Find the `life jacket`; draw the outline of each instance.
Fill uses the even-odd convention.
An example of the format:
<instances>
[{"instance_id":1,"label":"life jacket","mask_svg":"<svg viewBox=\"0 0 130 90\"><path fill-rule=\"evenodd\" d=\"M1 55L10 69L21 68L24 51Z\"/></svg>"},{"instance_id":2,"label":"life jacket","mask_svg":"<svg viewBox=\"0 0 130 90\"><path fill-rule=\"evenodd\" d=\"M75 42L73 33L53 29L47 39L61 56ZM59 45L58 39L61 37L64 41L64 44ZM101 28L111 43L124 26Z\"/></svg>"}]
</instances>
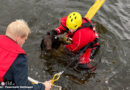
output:
<instances>
[{"instance_id":1,"label":"life jacket","mask_svg":"<svg viewBox=\"0 0 130 90\"><path fill-rule=\"evenodd\" d=\"M80 50L79 52L84 51L84 53L86 49L89 48L95 48L93 47L97 48L95 47L100 47L99 44L95 45L97 42L98 44L99 39L98 38L100 37L97 37L94 39L95 40L89 43L87 44L89 45L87 45ZM75 32L83 28L89 27L90 29L91 27L91 31L92 29L95 34L96 32L95 25L92 24L88 19L84 18L87 22L88 23L83 23L81 28L80 26Z\"/></svg>"},{"instance_id":2,"label":"life jacket","mask_svg":"<svg viewBox=\"0 0 130 90\"><path fill-rule=\"evenodd\" d=\"M13 63L19 54L26 54L24 50L14 41L10 38L4 35L0 35L0 82L3 82L3 78L5 74L6 74L10 67Z\"/></svg>"}]
</instances>

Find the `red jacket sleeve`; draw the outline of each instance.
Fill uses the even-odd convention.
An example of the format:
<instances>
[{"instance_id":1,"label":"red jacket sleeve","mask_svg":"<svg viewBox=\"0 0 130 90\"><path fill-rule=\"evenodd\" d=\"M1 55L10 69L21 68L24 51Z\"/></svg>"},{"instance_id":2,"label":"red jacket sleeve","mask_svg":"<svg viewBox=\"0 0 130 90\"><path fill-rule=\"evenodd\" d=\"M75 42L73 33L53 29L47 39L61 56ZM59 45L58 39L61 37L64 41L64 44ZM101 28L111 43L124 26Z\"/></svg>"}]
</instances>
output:
<instances>
[{"instance_id":1,"label":"red jacket sleeve","mask_svg":"<svg viewBox=\"0 0 130 90\"><path fill-rule=\"evenodd\" d=\"M59 26L55 29L57 33L57 34L61 34L65 32L67 27L66 28L66 24L67 16L62 18L61 19Z\"/></svg>"}]
</instances>

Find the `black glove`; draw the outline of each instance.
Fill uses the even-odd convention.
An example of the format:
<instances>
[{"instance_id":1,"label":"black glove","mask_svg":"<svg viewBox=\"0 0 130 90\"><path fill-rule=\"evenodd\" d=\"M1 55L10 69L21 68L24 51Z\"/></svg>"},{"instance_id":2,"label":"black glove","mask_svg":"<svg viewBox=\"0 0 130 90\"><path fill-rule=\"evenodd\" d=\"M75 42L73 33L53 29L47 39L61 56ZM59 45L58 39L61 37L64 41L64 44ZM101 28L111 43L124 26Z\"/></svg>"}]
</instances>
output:
<instances>
[{"instance_id":1,"label":"black glove","mask_svg":"<svg viewBox=\"0 0 130 90\"><path fill-rule=\"evenodd\" d=\"M86 64L82 64L80 62L77 66L77 68L81 69L82 70L88 70L89 69Z\"/></svg>"},{"instance_id":2,"label":"black glove","mask_svg":"<svg viewBox=\"0 0 130 90\"><path fill-rule=\"evenodd\" d=\"M101 46L96 46L96 48L91 50L91 52L90 59L94 59L95 54L96 54L100 47Z\"/></svg>"},{"instance_id":3,"label":"black glove","mask_svg":"<svg viewBox=\"0 0 130 90\"><path fill-rule=\"evenodd\" d=\"M52 35L53 36L57 35L57 34L56 30L50 30L52 31L48 31L47 34L48 35Z\"/></svg>"}]
</instances>

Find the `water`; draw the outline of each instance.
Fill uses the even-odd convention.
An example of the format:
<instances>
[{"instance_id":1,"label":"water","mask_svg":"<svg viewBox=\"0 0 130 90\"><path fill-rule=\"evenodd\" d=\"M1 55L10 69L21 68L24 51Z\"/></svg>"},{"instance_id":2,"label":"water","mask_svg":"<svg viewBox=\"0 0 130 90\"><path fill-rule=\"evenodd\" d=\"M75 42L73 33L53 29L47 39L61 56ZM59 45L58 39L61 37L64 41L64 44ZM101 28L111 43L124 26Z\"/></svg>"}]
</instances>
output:
<instances>
[{"instance_id":1,"label":"water","mask_svg":"<svg viewBox=\"0 0 130 90\"><path fill-rule=\"evenodd\" d=\"M73 70L71 68L67 70L56 84L62 86L64 90L130 90L130 56L130 1L128 0L106 0L105 4L102 7L94 17L93 19L96 23L100 39L101 48L97 55L95 59L99 61L98 65L97 66L96 74L93 75L83 76L87 78L83 81L78 79L78 77L82 77L82 74L75 74ZM58 26L60 18L65 16L69 14L70 12L74 11L78 11L84 16L88 10L94 2L94 0L0 0L0 34L4 34L7 26L9 23L17 19L22 19L26 20L29 24L32 33L30 34L29 38L23 48L24 48L27 53L28 60L29 66L29 76L30 76L40 81L50 80L53 76L55 72L56 73L64 69L65 65L67 65L62 62L53 59L47 60L39 57L41 53L40 48L40 44L42 37L47 31L52 29ZM74 77L74 75L78 75L78 76Z\"/></svg>"}]
</instances>

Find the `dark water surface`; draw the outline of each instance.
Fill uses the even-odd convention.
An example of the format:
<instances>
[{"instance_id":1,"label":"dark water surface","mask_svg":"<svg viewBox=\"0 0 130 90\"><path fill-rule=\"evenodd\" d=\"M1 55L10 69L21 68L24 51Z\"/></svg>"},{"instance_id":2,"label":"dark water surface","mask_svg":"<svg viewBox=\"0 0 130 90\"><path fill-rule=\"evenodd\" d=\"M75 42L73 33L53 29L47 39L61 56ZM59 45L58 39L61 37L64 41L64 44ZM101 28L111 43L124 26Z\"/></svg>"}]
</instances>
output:
<instances>
[{"instance_id":1,"label":"dark water surface","mask_svg":"<svg viewBox=\"0 0 130 90\"><path fill-rule=\"evenodd\" d=\"M93 19L96 23L98 31L100 38L101 49L100 50L96 56L95 60L98 60L99 62L97 66L96 74L92 75L82 76L82 74L78 74L73 71L72 69L68 69L61 77L59 81L56 82L56 84L62 86L64 90L130 90L130 0L106 0L105 4L102 7ZM78 11L84 16L88 10L94 2L94 0L0 0L0 34L4 34L7 26L9 23L17 19L24 19L28 22L32 32L29 37L29 38L23 48L24 48L27 53L28 60L29 66L29 76L30 76L35 79L41 81L49 80L53 77L54 73L56 73L63 70L65 66L64 62L57 61L56 59L51 59L47 60L42 58L40 58L41 51L40 50L40 44L42 37L47 31L52 29L58 26L60 18L67 15L71 12L74 11ZM85 79L83 80L79 79L79 77L84 77ZM62 57L64 58L59 58L65 60L68 58Z\"/></svg>"}]
</instances>

